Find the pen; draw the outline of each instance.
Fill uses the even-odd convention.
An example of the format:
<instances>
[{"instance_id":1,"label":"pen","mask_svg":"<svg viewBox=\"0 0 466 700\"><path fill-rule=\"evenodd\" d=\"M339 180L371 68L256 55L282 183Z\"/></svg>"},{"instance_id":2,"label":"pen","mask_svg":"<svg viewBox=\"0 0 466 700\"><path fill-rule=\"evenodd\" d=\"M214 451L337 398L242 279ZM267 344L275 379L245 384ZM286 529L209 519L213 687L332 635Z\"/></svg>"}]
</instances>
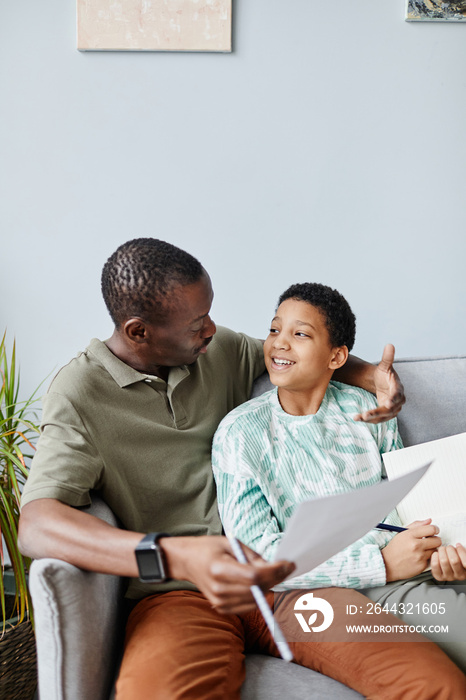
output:
<instances>
[{"instance_id":1,"label":"pen","mask_svg":"<svg viewBox=\"0 0 466 700\"><path fill-rule=\"evenodd\" d=\"M274 619L273 614L260 587L256 585L252 585L250 589L261 613L273 638L282 658L288 662L293 660L293 655L284 637L283 633L278 624ZM230 543L233 553L239 563L248 564L246 557L239 541L233 536L227 533L227 537Z\"/></svg>"},{"instance_id":2,"label":"pen","mask_svg":"<svg viewBox=\"0 0 466 700\"><path fill-rule=\"evenodd\" d=\"M399 526L391 525L383 523L380 523L376 525L376 529L385 530L395 532L403 532L408 529L407 528Z\"/></svg>"}]
</instances>

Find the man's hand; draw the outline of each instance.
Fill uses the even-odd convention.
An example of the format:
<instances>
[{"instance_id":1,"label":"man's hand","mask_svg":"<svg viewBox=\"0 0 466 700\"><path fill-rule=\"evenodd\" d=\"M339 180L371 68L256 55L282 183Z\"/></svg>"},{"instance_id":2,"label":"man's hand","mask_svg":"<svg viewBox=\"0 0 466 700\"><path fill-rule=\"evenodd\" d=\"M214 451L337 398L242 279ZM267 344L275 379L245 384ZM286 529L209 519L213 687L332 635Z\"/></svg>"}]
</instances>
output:
<instances>
[{"instance_id":1,"label":"man's hand","mask_svg":"<svg viewBox=\"0 0 466 700\"><path fill-rule=\"evenodd\" d=\"M466 580L466 548L462 545L457 543L456 547L451 545L439 547L438 551L433 553L431 559L431 563L432 575L436 580L441 581Z\"/></svg>"},{"instance_id":2,"label":"man's hand","mask_svg":"<svg viewBox=\"0 0 466 700\"><path fill-rule=\"evenodd\" d=\"M373 378L377 399L379 406L375 409L357 415L353 418L358 421L362 421L370 423L377 423L389 420L395 417L400 411L406 400L404 393L404 388L397 373L393 368L393 364L395 355L395 349L393 345L387 344L384 349L381 361L375 369Z\"/></svg>"},{"instance_id":3,"label":"man's hand","mask_svg":"<svg viewBox=\"0 0 466 700\"><path fill-rule=\"evenodd\" d=\"M227 538L219 536L201 536L199 537L177 537L160 539L160 544L165 554L171 578L192 581L219 612L227 614L239 614L253 610L256 605L250 590L251 585L258 585L265 591L283 580L291 574L295 567L290 562L282 561L271 564L265 561L256 553L244 545L242 547L249 564L239 564L233 554Z\"/></svg>"},{"instance_id":4,"label":"man's hand","mask_svg":"<svg viewBox=\"0 0 466 700\"><path fill-rule=\"evenodd\" d=\"M381 551L386 569L386 578L387 582L408 578L418 575L428 567L429 561L434 555L435 550L441 545L441 540L437 535L439 531L438 527L432 524L430 518L422 521L416 521L410 524L407 530L396 535Z\"/></svg>"}]
</instances>

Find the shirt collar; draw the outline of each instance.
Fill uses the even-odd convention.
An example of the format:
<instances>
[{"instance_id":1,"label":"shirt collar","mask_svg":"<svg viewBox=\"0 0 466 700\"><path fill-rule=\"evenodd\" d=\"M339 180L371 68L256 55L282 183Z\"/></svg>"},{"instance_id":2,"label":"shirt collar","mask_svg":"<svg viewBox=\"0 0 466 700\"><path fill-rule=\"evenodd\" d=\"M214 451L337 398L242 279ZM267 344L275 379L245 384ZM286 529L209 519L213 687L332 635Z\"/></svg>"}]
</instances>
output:
<instances>
[{"instance_id":1,"label":"shirt collar","mask_svg":"<svg viewBox=\"0 0 466 700\"><path fill-rule=\"evenodd\" d=\"M123 388L139 382L144 382L148 375L138 371L127 364L114 355L109 349L106 344L98 339L94 338L91 341L87 349L91 352L119 386ZM179 383L179 381L189 374L188 366L184 365L181 367L177 367L170 369L168 384L171 384L173 379L175 379L175 383ZM159 382L165 386L166 382L162 378L154 377L153 381Z\"/></svg>"}]
</instances>

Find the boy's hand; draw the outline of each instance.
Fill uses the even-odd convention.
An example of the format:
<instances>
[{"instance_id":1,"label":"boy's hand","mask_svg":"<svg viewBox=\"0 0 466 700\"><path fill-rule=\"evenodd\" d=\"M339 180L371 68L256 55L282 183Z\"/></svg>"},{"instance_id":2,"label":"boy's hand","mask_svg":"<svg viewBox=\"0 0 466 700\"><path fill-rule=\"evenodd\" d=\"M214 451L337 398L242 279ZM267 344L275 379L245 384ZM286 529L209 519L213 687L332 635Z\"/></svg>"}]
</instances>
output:
<instances>
[{"instance_id":1,"label":"boy's hand","mask_svg":"<svg viewBox=\"0 0 466 700\"><path fill-rule=\"evenodd\" d=\"M413 577L425 570L436 549L441 546L441 539L436 536L439 531L438 527L432 524L430 518L422 521L416 521L410 524L407 530L394 536L390 542L381 551L386 569L386 578L387 582Z\"/></svg>"},{"instance_id":2,"label":"boy's hand","mask_svg":"<svg viewBox=\"0 0 466 700\"><path fill-rule=\"evenodd\" d=\"M451 545L438 547L440 548L432 554L431 562L432 576L439 581L466 580L466 548L458 543L455 547Z\"/></svg>"},{"instance_id":3,"label":"boy's hand","mask_svg":"<svg viewBox=\"0 0 466 700\"><path fill-rule=\"evenodd\" d=\"M222 536L201 536L197 537L183 537L161 538L160 542L166 557L171 578L192 581L208 599L215 609L224 614L241 614L252 610L257 606L249 587L259 585L264 591L269 589L289 576L295 568L294 564L286 561L271 563L265 561L249 547L241 545L249 564L240 564L234 556L227 538Z\"/></svg>"},{"instance_id":4,"label":"boy's hand","mask_svg":"<svg viewBox=\"0 0 466 700\"><path fill-rule=\"evenodd\" d=\"M384 349L381 361L375 369L373 379L375 387L376 395L379 406L375 409L356 415L355 420L371 423L377 423L389 420L393 418L400 412L402 407L406 400L403 385L397 373L393 368L393 364L395 355L395 349L393 345L387 344Z\"/></svg>"}]
</instances>

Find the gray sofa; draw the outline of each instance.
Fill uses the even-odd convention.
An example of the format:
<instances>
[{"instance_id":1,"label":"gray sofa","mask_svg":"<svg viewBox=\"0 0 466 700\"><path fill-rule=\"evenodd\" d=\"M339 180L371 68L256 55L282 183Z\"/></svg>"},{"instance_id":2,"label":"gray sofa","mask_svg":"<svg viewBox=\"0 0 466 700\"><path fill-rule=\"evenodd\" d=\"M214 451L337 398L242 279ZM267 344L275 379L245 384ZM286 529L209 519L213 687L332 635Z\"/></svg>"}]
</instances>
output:
<instances>
[{"instance_id":1,"label":"gray sofa","mask_svg":"<svg viewBox=\"0 0 466 700\"><path fill-rule=\"evenodd\" d=\"M107 700L111 695L121 647L124 618L123 591L125 582L115 577L85 572L59 560L44 559L33 562L30 575L30 585L35 611L39 677L39 693L41 700ZM407 403L399 417L400 430L406 446L466 431L466 357L400 359L395 366L406 388ZM273 658L251 655L246 658L247 672L241 700L258 700L324 698L347 700L361 698L360 694L318 673ZM100 499L95 498L91 512L116 525L113 514ZM270 388L267 377L256 381L255 396Z\"/></svg>"}]
</instances>

